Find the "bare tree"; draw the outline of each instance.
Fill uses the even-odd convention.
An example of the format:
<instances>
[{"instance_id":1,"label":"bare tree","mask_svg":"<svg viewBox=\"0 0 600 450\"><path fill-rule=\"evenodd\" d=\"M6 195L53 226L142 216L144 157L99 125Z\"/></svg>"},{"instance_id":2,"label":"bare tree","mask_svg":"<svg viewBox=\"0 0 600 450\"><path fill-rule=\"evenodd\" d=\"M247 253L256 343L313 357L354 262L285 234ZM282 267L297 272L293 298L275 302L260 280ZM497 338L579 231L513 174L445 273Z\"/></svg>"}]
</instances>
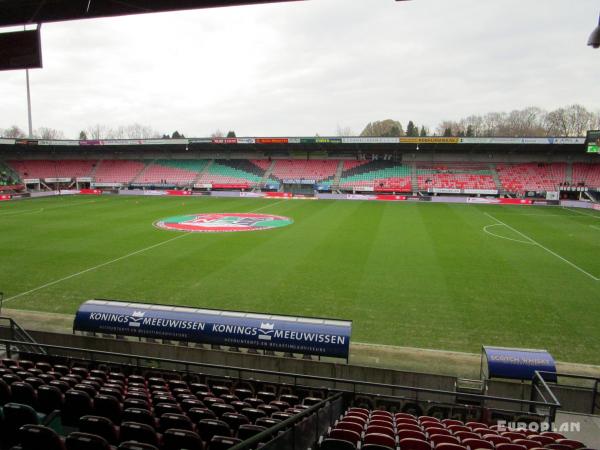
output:
<instances>
[{"instance_id":1,"label":"bare tree","mask_svg":"<svg viewBox=\"0 0 600 450\"><path fill-rule=\"evenodd\" d=\"M105 125L99 124L95 124L97 125L90 126L86 129L86 133L88 138L92 140L97 140L109 138L108 137L110 130Z\"/></svg>"},{"instance_id":2,"label":"bare tree","mask_svg":"<svg viewBox=\"0 0 600 450\"><path fill-rule=\"evenodd\" d=\"M223 132L219 129L218 129L211 134L211 138L223 138L225 136L224 132Z\"/></svg>"},{"instance_id":3,"label":"bare tree","mask_svg":"<svg viewBox=\"0 0 600 450\"><path fill-rule=\"evenodd\" d=\"M65 135L62 131L47 127L41 127L34 131L34 135L40 139L45 140L56 140L65 139Z\"/></svg>"},{"instance_id":4,"label":"bare tree","mask_svg":"<svg viewBox=\"0 0 600 450\"><path fill-rule=\"evenodd\" d=\"M16 125L14 125L9 128L5 130L4 131L4 137L9 138L18 138L16 139L24 138L26 137L25 133Z\"/></svg>"},{"instance_id":5,"label":"bare tree","mask_svg":"<svg viewBox=\"0 0 600 450\"><path fill-rule=\"evenodd\" d=\"M348 126L340 126L338 123L336 130L336 134L337 136L346 137L355 136L355 134L353 130Z\"/></svg>"}]
</instances>

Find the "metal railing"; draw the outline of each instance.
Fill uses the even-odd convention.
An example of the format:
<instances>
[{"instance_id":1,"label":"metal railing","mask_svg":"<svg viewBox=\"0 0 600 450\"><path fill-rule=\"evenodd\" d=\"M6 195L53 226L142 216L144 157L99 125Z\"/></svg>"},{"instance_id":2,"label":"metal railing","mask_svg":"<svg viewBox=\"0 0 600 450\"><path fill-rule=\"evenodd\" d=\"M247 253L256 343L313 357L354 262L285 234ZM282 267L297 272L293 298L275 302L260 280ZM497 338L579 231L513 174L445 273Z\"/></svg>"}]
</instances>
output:
<instances>
[{"instance_id":1,"label":"metal railing","mask_svg":"<svg viewBox=\"0 0 600 450\"><path fill-rule=\"evenodd\" d=\"M351 394L354 398L368 396L379 399L407 400L443 406L456 404L456 397L478 404L478 409L493 409L495 403L513 406L516 414L527 412L544 411L543 415L553 422L557 410L561 405L540 375L536 385L536 392L540 393L540 400L519 399L437 389L362 381L266 370L262 369L227 366L215 364L145 356L43 344L35 344L49 355L63 359L68 364L75 362L92 363L166 372L184 373L189 375L200 374L216 378L221 378L258 381L262 377L262 382L284 384L326 392L345 392ZM0 340L0 346L4 346L8 350L13 346L23 344L19 341Z\"/></svg>"},{"instance_id":2,"label":"metal railing","mask_svg":"<svg viewBox=\"0 0 600 450\"><path fill-rule=\"evenodd\" d=\"M46 352L42 345L38 344L19 324L10 317L0 316L0 335L8 333L11 341L13 341L12 346L7 346L5 350L9 358L13 350L17 352L24 352L36 354L45 355Z\"/></svg>"}]
</instances>

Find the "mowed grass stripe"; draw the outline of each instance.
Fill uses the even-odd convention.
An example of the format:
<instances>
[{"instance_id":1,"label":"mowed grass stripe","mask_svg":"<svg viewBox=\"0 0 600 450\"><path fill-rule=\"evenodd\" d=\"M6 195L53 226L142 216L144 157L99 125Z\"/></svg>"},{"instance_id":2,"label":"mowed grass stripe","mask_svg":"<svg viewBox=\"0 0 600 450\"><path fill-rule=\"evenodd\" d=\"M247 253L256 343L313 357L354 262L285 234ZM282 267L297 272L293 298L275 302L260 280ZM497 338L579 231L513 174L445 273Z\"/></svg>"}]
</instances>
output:
<instances>
[{"instance_id":1,"label":"mowed grass stripe","mask_svg":"<svg viewBox=\"0 0 600 450\"><path fill-rule=\"evenodd\" d=\"M7 297L179 235L152 227L154 221L174 215L208 212L242 212L269 205L261 211L291 217L295 224L284 228L252 233L194 234L11 301L12 308L73 313L84 299L99 297L279 313L347 318L354 320L354 341L475 352L484 344L548 349L560 360L599 364L600 344L597 318L600 314L599 284L536 246L509 241L485 234L482 228L495 222L483 213L488 212L595 275L600 275L600 242L595 219L557 208L329 201L271 201L258 199L103 197L96 203L0 218L0 284ZM87 201L80 197L15 203L13 211ZM495 232L518 239L520 235L500 225Z\"/></svg>"},{"instance_id":2,"label":"mowed grass stripe","mask_svg":"<svg viewBox=\"0 0 600 450\"><path fill-rule=\"evenodd\" d=\"M90 272L121 261L130 257L135 256L147 251L152 250L158 247L189 235L188 233L179 233L174 237L158 242L142 248L139 248L130 252L79 271L48 282L7 298L6 302L31 294L74 278L86 274ZM271 202L260 207L256 208L251 211L258 211L270 207L275 203L279 203L280 201ZM169 202L172 204L166 203L163 206L173 207L174 200ZM101 212L95 210L92 215L95 217ZM123 203L127 206L131 201L124 200ZM189 207L183 201L180 206L185 207ZM221 202L221 207L225 206L228 202ZM90 236L85 235L85 239L90 241ZM135 201L136 206L140 204L140 201ZM123 227L119 227L119 231L123 232ZM51 251L56 254L56 248ZM123 212L123 215L127 216L127 212ZM79 244L75 244L76 247L80 248ZM113 284L119 284L115 280ZM188 205L190 206L197 207L196 205ZM67 216L66 220L71 221ZM112 243L116 242L113 239Z\"/></svg>"}]
</instances>

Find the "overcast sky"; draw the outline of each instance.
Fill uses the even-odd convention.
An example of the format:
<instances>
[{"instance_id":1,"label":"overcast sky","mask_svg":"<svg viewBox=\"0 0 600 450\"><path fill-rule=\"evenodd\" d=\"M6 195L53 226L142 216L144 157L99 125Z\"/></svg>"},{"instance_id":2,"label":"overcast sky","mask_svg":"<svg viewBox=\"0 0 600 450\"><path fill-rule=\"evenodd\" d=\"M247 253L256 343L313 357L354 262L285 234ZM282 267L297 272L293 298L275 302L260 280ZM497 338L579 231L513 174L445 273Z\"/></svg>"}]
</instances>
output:
<instances>
[{"instance_id":1,"label":"overcast sky","mask_svg":"<svg viewBox=\"0 0 600 450\"><path fill-rule=\"evenodd\" d=\"M359 133L369 121L389 118L434 127L442 120L495 111L506 111L532 105L547 109L578 102L593 110L600 110L600 52L585 45L598 20L600 0L414 0L406 3L389 0L313 0L304 2L224 8L45 24L42 29L44 69L30 70L34 129L43 126L62 130L68 138L77 138L79 131L97 123L113 127L137 123L150 126L162 133L178 130L189 137L207 136L216 130L235 130L238 136L334 135L339 125ZM0 72L0 128L27 127L25 76L23 71Z\"/></svg>"}]
</instances>

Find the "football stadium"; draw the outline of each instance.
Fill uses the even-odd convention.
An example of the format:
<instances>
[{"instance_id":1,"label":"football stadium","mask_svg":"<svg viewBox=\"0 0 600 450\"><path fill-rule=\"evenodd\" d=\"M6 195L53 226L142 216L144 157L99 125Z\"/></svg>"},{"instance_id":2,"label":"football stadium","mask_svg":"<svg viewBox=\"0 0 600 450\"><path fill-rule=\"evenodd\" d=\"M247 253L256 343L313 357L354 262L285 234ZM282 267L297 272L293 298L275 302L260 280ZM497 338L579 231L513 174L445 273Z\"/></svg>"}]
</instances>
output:
<instances>
[{"instance_id":1,"label":"football stadium","mask_svg":"<svg viewBox=\"0 0 600 450\"><path fill-rule=\"evenodd\" d=\"M289 449L338 450L570 450L600 448L600 131L591 129L579 136L496 136L404 134L397 136L241 136L73 139L0 136L0 450L144 449L149 450ZM137 2L111 2L84 15L64 2L7 2L2 26L23 24L26 16L39 22L140 13ZM147 2L145 12L262 2Z\"/></svg>"}]
</instances>

